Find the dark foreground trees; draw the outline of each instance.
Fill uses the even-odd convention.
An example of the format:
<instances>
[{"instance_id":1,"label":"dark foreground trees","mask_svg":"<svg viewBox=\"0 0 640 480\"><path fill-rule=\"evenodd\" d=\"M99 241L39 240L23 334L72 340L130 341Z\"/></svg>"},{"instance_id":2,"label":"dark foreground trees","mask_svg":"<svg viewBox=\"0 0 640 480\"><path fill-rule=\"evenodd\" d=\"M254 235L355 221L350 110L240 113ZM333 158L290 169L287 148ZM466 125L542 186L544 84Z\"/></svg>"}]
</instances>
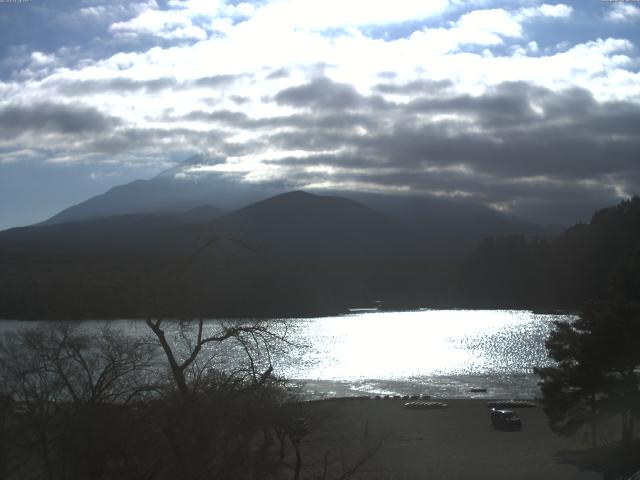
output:
<instances>
[{"instance_id":1,"label":"dark foreground trees","mask_svg":"<svg viewBox=\"0 0 640 480\"><path fill-rule=\"evenodd\" d=\"M637 422L640 412L640 304L614 301L590 302L575 320L568 322L556 321L555 327L546 344L550 357L557 362L557 366L535 369L540 378L544 409L552 429L560 434L571 435L585 425L589 425L592 449L597 449L601 444L598 435L600 425L617 425L618 438L621 451L640 451L634 443ZM629 469L640 468L636 461ZM595 469L609 468L604 463Z\"/></svg>"},{"instance_id":2,"label":"dark foreground trees","mask_svg":"<svg viewBox=\"0 0 640 480\"><path fill-rule=\"evenodd\" d=\"M5 451L2 478L99 478L114 463L124 461L126 446L136 422L131 417L133 404L147 396L154 386L146 381L152 359L152 351L145 343L109 329L88 333L70 324L58 324L6 334L0 342L0 372L5 398L11 399L4 426Z\"/></svg>"},{"instance_id":3,"label":"dark foreground trees","mask_svg":"<svg viewBox=\"0 0 640 480\"><path fill-rule=\"evenodd\" d=\"M0 336L0 479L90 480L247 479L349 478L382 445L373 437L356 438L334 451L320 453L307 446L307 434L325 424L327 411L297 400L274 375L271 360L276 351L287 346L286 327L260 322L181 322L156 319L147 320L153 334L144 336L113 328L96 329L95 325L60 323L42 324Z\"/></svg>"},{"instance_id":4,"label":"dark foreground trees","mask_svg":"<svg viewBox=\"0 0 640 480\"><path fill-rule=\"evenodd\" d=\"M544 406L552 428L560 433L573 433L586 423L591 425L593 447L597 446L597 425L608 417L620 416L620 441L625 442L632 441L635 430L635 422L640 412L640 398L638 388L640 384L640 304L616 302L591 302L581 313L578 318L569 323L558 321L546 344L549 355L557 362L557 366L537 369L536 373L540 376Z\"/></svg>"},{"instance_id":5,"label":"dark foreground trees","mask_svg":"<svg viewBox=\"0 0 640 480\"><path fill-rule=\"evenodd\" d=\"M0 372L2 384L0 478L93 479L209 479L269 478L269 471L278 467L276 454L266 455L263 438L285 397L282 385L272 375L269 366L258 374L259 366L270 359L258 337L270 332L260 324L221 325L217 331L207 331L202 322L195 324L155 321L156 333L163 327L161 349L151 337L131 336L111 328L95 329L63 323L24 329L4 336L0 342ZM235 342L224 347L244 351L246 361L225 365L225 370L219 369L221 360L232 358L218 347L202 354L202 350L215 340L219 345L232 338Z\"/></svg>"}]
</instances>

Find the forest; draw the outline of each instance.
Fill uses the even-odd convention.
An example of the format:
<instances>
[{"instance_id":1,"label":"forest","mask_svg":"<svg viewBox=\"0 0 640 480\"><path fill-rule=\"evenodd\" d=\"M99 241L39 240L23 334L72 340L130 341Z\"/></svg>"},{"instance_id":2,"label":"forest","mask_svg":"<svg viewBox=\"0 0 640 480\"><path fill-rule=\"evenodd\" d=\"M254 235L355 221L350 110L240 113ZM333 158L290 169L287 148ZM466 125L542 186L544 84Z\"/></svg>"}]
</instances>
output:
<instances>
[{"instance_id":1,"label":"forest","mask_svg":"<svg viewBox=\"0 0 640 480\"><path fill-rule=\"evenodd\" d=\"M267 256L258 248L235 237L214 236L205 238L183 253L169 250L102 251L24 252L0 251L0 317L20 319L144 318L147 311L160 311L171 317L225 316L232 317L313 316L346 312L348 308L371 306L378 300L386 309L437 308L516 308L542 310L576 310L587 300L604 296L612 289L625 299L637 301L640 289L640 198L634 197L615 206L597 211L589 223L576 225L556 237L513 235L486 238L469 254L456 258L436 258L415 254L408 256L375 255L350 257L325 255Z\"/></svg>"}]
</instances>

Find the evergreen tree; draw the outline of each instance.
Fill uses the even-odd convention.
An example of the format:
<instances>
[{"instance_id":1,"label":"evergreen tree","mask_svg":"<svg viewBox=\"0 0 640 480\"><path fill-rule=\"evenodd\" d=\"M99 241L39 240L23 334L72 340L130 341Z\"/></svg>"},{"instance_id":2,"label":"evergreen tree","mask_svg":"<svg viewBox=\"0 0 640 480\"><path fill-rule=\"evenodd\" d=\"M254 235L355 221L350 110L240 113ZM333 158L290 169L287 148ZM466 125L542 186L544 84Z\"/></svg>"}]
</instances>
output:
<instances>
[{"instance_id":1,"label":"evergreen tree","mask_svg":"<svg viewBox=\"0 0 640 480\"><path fill-rule=\"evenodd\" d=\"M619 414L622 422L622 442L627 443L633 439L635 419L638 415L640 372L640 304L616 302L590 302L578 317L570 323L558 321L546 344L549 356L557 362L557 366L535 369L540 377L544 408L552 429L560 434L571 434L587 422L591 425L593 447L597 445L597 424L601 418Z\"/></svg>"}]
</instances>

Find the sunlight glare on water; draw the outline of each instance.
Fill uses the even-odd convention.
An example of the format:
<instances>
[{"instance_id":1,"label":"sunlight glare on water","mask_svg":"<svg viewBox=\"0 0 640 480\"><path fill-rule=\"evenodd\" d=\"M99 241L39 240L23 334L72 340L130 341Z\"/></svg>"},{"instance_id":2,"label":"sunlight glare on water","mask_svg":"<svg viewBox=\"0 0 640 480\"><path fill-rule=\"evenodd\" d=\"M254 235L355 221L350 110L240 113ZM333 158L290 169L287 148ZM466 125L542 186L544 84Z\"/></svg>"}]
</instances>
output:
<instances>
[{"instance_id":1,"label":"sunlight glare on water","mask_svg":"<svg viewBox=\"0 0 640 480\"><path fill-rule=\"evenodd\" d=\"M423 310L408 312L371 312L345 316L294 320L294 338L307 346L277 366L286 378L351 382L369 380L390 380L398 382L418 382L427 379L471 376L489 385L498 378L525 376L530 390L536 386L532 367L547 365L549 361L543 344L557 316L534 314L526 311Z\"/></svg>"},{"instance_id":2,"label":"sunlight glare on water","mask_svg":"<svg viewBox=\"0 0 640 480\"><path fill-rule=\"evenodd\" d=\"M538 394L537 380L532 368L550 364L544 344L552 328L554 320L569 320L572 316L542 315L526 311L486 310L420 310L405 312L371 312L340 316L308 319L286 319L267 321L275 331L285 326L287 337L294 347L271 353L276 375L304 386L304 392L310 397L386 393L392 394L425 393L448 397L469 396L470 388L476 386L487 387L487 393L482 395L492 397L532 397ZM211 345L202 350L217 357L211 364L217 368L234 368L246 360L243 350L235 344ZM143 321L82 321L83 328L98 329L107 324L133 335L150 335ZM0 331L37 327L40 322L5 322L0 325ZM168 322L164 325L170 338L177 340L177 323ZM221 320L207 320L207 330L220 328Z\"/></svg>"}]
</instances>

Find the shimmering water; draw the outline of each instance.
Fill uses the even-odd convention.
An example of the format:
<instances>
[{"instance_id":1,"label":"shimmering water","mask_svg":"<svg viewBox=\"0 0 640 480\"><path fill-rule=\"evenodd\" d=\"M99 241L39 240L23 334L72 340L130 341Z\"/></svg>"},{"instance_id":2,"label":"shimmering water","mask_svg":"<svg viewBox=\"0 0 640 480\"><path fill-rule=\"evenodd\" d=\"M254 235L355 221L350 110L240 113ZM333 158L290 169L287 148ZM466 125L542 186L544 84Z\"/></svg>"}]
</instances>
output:
<instances>
[{"instance_id":1,"label":"shimmering water","mask_svg":"<svg viewBox=\"0 0 640 480\"><path fill-rule=\"evenodd\" d=\"M538 394L537 381L532 368L549 364L544 345L554 320L571 318L559 316L535 314L527 311L452 310L421 310L408 312L370 312L343 316L308 319L289 319L285 321L289 339L294 345L285 353L278 353L272 358L276 373L293 381L307 396L317 397L372 394L428 394L438 397L478 397L531 398ZM123 320L110 323L135 335L148 334L147 326L141 321ZM18 322L2 322L0 330L13 330ZM227 356L242 355L242 350L233 348L226 351ZM470 388L487 388L487 393L471 393ZM104 322L83 322L89 329ZM219 321L211 320L208 326L213 329ZM274 328L281 329L281 323L274 323Z\"/></svg>"},{"instance_id":2,"label":"shimmering water","mask_svg":"<svg viewBox=\"0 0 640 480\"><path fill-rule=\"evenodd\" d=\"M295 337L308 347L278 366L284 377L304 380L301 387L311 395L340 395L361 393L376 394L428 394L447 397L505 397L514 398L533 397L538 394L537 381L532 368L549 364L544 344L554 320L568 317L535 314L526 311L424 310L409 312L379 312L327 318L294 320ZM470 388L487 388L487 393L471 393Z\"/></svg>"}]
</instances>

